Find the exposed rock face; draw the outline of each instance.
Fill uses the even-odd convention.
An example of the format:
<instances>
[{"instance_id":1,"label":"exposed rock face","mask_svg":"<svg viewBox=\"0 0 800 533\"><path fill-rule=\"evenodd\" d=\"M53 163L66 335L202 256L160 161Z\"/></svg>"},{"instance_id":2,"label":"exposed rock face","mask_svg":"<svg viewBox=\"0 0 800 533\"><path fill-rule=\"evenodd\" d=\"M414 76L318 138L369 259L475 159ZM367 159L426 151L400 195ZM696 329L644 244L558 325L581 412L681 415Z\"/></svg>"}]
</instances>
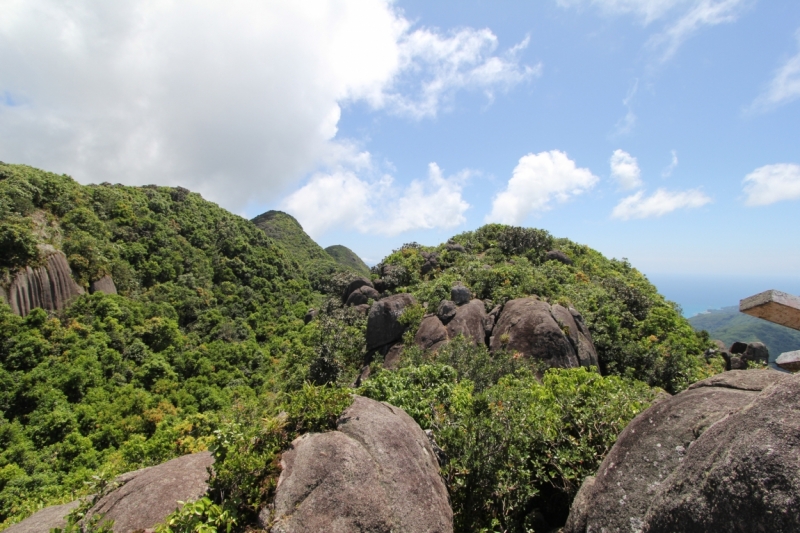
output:
<instances>
[{"instance_id":1,"label":"exposed rock face","mask_svg":"<svg viewBox=\"0 0 800 533\"><path fill-rule=\"evenodd\" d=\"M438 306L436 315L440 319L443 324L446 324L455 317L457 311L457 307L454 301L448 300L443 300Z\"/></svg>"},{"instance_id":2,"label":"exposed rock face","mask_svg":"<svg viewBox=\"0 0 800 533\"><path fill-rule=\"evenodd\" d=\"M89 511L87 515L102 514L106 519L114 521L113 529L114 533L131 533L152 528L163 521L170 514L180 507L179 501L195 500L205 495L207 488L208 470L214 463L213 457L208 451L180 457L159 465L123 474L116 479L122 485L99 500ZM46 533L53 528L66 526L66 515L81 502L77 500L68 504L50 507L38 512L19 523L5 530L12 533Z\"/></svg>"},{"instance_id":3,"label":"exposed rock face","mask_svg":"<svg viewBox=\"0 0 800 533\"><path fill-rule=\"evenodd\" d=\"M444 324L439 314L426 316L422 321L415 337L415 343L424 350L435 350L458 335L462 335L468 340L477 345L485 344L486 338L485 326L488 317L485 311L484 303L480 300L474 299L467 304L457 307L453 306L451 318ZM448 306L446 316L450 316L450 310ZM448 301L443 302L453 303Z\"/></svg>"},{"instance_id":4,"label":"exposed rock face","mask_svg":"<svg viewBox=\"0 0 800 533\"><path fill-rule=\"evenodd\" d=\"M545 261L555 260L567 265L572 265L573 261L563 252L558 250L550 250L545 255Z\"/></svg>"},{"instance_id":5,"label":"exposed rock face","mask_svg":"<svg viewBox=\"0 0 800 533\"><path fill-rule=\"evenodd\" d=\"M5 296L6 300L16 315L25 316L34 308L39 307L48 310L62 310L70 299L84 293L83 289L74 281L69 265L64 254L47 247L42 250L47 254L45 265L37 268L27 267L16 274L11 283Z\"/></svg>"},{"instance_id":6,"label":"exposed rock face","mask_svg":"<svg viewBox=\"0 0 800 533\"><path fill-rule=\"evenodd\" d=\"M24 520L5 529L5 533L45 533L50 531L54 528L64 528L66 525L66 516L76 507L80 504L79 499L70 503L45 508L35 513Z\"/></svg>"},{"instance_id":7,"label":"exposed rock face","mask_svg":"<svg viewBox=\"0 0 800 533\"><path fill-rule=\"evenodd\" d=\"M154 527L181 506L176 502L194 500L203 496L207 492L208 469L214 464L213 456L208 451L184 456L169 461L160 465L124 474L117 479L125 484L105 496L90 510L90 514L101 513L107 519L114 520L114 533L128 533Z\"/></svg>"},{"instance_id":8,"label":"exposed rock face","mask_svg":"<svg viewBox=\"0 0 800 533\"><path fill-rule=\"evenodd\" d=\"M410 294L396 294L375 302L370 309L367 321L366 339L367 345L367 350L372 350L400 340L405 330L405 326L398 321L405 308L417 304L416 299Z\"/></svg>"},{"instance_id":9,"label":"exposed rock face","mask_svg":"<svg viewBox=\"0 0 800 533\"><path fill-rule=\"evenodd\" d=\"M460 334L473 343L477 345L485 344L486 334L484 327L484 321L487 315L485 309L484 304L481 300L473 299L468 303L457 308L455 316L448 323L446 327L448 338L452 339Z\"/></svg>"},{"instance_id":10,"label":"exposed rock face","mask_svg":"<svg viewBox=\"0 0 800 533\"><path fill-rule=\"evenodd\" d=\"M773 370L729 371L692 385L688 390L654 405L636 417L621 434L594 478L587 479L574 501L564 533L615 532L721 531L798 531L800 518L795 511L800 494L800 458L796 452L800 439L800 381ZM759 524L771 510L770 520L783 521L790 504L794 528L761 528ZM773 499L769 494L773 485L778 489ZM776 473L779 464L786 475Z\"/></svg>"},{"instance_id":11,"label":"exposed rock face","mask_svg":"<svg viewBox=\"0 0 800 533\"><path fill-rule=\"evenodd\" d=\"M363 287L369 287L374 289L373 283L368 279L363 277L359 277L350 282L344 290L342 296L342 302L345 303L347 302L350 295L355 291Z\"/></svg>"},{"instance_id":12,"label":"exposed rock face","mask_svg":"<svg viewBox=\"0 0 800 533\"><path fill-rule=\"evenodd\" d=\"M800 370L800 350L796 351L784 352L777 358L775 362L778 367L789 372L796 372Z\"/></svg>"},{"instance_id":13,"label":"exposed rock face","mask_svg":"<svg viewBox=\"0 0 800 533\"><path fill-rule=\"evenodd\" d=\"M435 253L423 252L421 254L425 261L420 270L421 274L424 275L438 268L439 268L438 256L439 255Z\"/></svg>"},{"instance_id":14,"label":"exposed rock face","mask_svg":"<svg viewBox=\"0 0 800 533\"><path fill-rule=\"evenodd\" d=\"M89 292L92 293L99 292L107 294L117 294L117 289L112 277L109 275L105 275L99 279L90 283Z\"/></svg>"},{"instance_id":15,"label":"exposed rock face","mask_svg":"<svg viewBox=\"0 0 800 533\"><path fill-rule=\"evenodd\" d=\"M451 300L457 305L462 305L468 303L471 299L471 292L469 288L461 284L455 284L451 289Z\"/></svg>"},{"instance_id":16,"label":"exposed rock face","mask_svg":"<svg viewBox=\"0 0 800 533\"><path fill-rule=\"evenodd\" d=\"M367 304L369 300L378 300L380 297L380 293L371 286L362 286L350 293L346 301L346 306L355 306Z\"/></svg>"},{"instance_id":17,"label":"exposed rock face","mask_svg":"<svg viewBox=\"0 0 800 533\"><path fill-rule=\"evenodd\" d=\"M753 342L748 344L741 358L749 362L755 362L766 363L769 359L769 352L766 346L760 342Z\"/></svg>"},{"instance_id":18,"label":"exposed rock face","mask_svg":"<svg viewBox=\"0 0 800 533\"><path fill-rule=\"evenodd\" d=\"M414 343L425 351L436 350L449 340L447 329L436 315L429 315L424 317L415 336Z\"/></svg>"},{"instance_id":19,"label":"exposed rock face","mask_svg":"<svg viewBox=\"0 0 800 533\"><path fill-rule=\"evenodd\" d=\"M579 366L578 353L572 341L559 324L549 304L532 297L513 300L506 303L493 329L489 347L493 351L505 349L521 353L525 356L542 360L552 367L570 368ZM567 317L562 312L559 316ZM574 329L577 331L577 324Z\"/></svg>"},{"instance_id":20,"label":"exposed rock face","mask_svg":"<svg viewBox=\"0 0 800 533\"><path fill-rule=\"evenodd\" d=\"M446 489L439 475L437 459L426 435L403 410L359 396L338 421L337 431L300 436L282 457L282 471L275 494L274 510L264 509L259 516L261 526L275 533L296 533L314 531L337 533L377 532L438 533L453 532L452 511L449 506Z\"/></svg>"},{"instance_id":21,"label":"exposed rock face","mask_svg":"<svg viewBox=\"0 0 800 533\"><path fill-rule=\"evenodd\" d=\"M304 323L307 324L311 322L318 314L318 312L316 309L310 308L304 317Z\"/></svg>"},{"instance_id":22,"label":"exposed rock face","mask_svg":"<svg viewBox=\"0 0 800 533\"><path fill-rule=\"evenodd\" d=\"M730 350L729 350L731 354L742 354L746 351L747 347L747 343L737 341L731 344Z\"/></svg>"},{"instance_id":23,"label":"exposed rock face","mask_svg":"<svg viewBox=\"0 0 800 533\"><path fill-rule=\"evenodd\" d=\"M655 497L645 517L643 531L649 533L724 531L729 532L800 532L800 516L797 512L800 498L800 376L793 376L764 390L750 405L713 425L692 445L686 458L666 481Z\"/></svg>"}]
</instances>

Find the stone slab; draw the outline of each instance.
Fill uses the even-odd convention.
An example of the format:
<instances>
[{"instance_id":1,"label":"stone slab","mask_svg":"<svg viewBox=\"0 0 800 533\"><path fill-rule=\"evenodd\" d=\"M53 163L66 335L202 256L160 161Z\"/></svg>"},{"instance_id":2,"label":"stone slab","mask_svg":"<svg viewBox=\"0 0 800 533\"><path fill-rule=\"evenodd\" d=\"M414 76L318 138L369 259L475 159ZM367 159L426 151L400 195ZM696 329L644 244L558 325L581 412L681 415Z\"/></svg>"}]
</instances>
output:
<instances>
[{"instance_id":1,"label":"stone slab","mask_svg":"<svg viewBox=\"0 0 800 533\"><path fill-rule=\"evenodd\" d=\"M795 351L787 352L782 353L776 360L775 364L781 368L790 372L796 372L800 370L800 350Z\"/></svg>"},{"instance_id":2,"label":"stone slab","mask_svg":"<svg viewBox=\"0 0 800 533\"><path fill-rule=\"evenodd\" d=\"M769 290L741 300L739 308L740 312L784 326L794 329L800 330L800 297L779 291L775 290Z\"/></svg>"}]
</instances>

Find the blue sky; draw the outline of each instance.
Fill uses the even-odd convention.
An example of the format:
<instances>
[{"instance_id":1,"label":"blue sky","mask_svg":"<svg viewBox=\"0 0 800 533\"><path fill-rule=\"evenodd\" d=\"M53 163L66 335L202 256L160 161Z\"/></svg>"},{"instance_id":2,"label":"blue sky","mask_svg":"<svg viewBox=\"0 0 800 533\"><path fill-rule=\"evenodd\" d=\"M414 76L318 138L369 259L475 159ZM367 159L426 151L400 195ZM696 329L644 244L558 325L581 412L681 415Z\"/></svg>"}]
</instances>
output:
<instances>
[{"instance_id":1,"label":"blue sky","mask_svg":"<svg viewBox=\"0 0 800 533\"><path fill-rule=\"evenodd\" d=\"M688 311L733 303L761 281L800 293L800 2L785 0L545 0L535 2L326 0L174 4L134 0L109 4L100 1L0 0L0 153L0 160L37 166L90 182L182 184L244 217L275 208L290 211L323 246L344 243L372 264L406 241L436 244L452 235L494 221L541 228L597 249L610 257L626 257Z\"/></svg>"}]
</instances>

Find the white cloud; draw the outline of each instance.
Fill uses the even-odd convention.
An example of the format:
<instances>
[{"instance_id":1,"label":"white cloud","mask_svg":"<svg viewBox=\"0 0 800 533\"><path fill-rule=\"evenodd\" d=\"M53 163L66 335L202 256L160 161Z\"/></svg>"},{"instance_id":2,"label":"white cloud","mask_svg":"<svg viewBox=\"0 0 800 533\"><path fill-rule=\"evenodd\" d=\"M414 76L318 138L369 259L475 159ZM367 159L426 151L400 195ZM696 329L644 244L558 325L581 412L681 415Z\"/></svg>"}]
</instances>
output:
<instances>
[{"instance_id":1,"label":"white cloud","mask_svg":"<svg viewBox=\"0 0 800 533\"><path fill-rule=\"evenodd\" d=\"M664 189L659 189L649 197L645 197L643 190L621 200L612 212L611 217L623 220L659 217L679 209L698 208L711 202L711 198L698 189L676 192L671 192Z\"/></svg>"},{"instance_id":2,"label":"white cloud","mask_svg":"<svg viewBox=\"0 0 800 533\"><path fill-rule=\"evenodd\" d=\"M498 194L494 199L491 213L485 217L487 221L509 224L521 224L529 214L550 210L554 202L564 202L591 189L599 179L589 169L577 167L574 161L570 160L566 153L557 150L525 155L520 159L505 190Z\"/></svg>"},{"instance_id":3,"label":"white cloud","mask_svg":"<svg viewBox=\"0 0 800 533\"><path fill-rule=\"evenodd\" d=\"M401 75L397 76L389 90L379 98L379 105L386 105L395 112L417 118L436 116L439 109L450 102L455 91L461 89L483 90L491 100L495 89L506 90L522 82L541 75L542 66L520 66L517 56L529 43L528 37L512 48L502 57L493 55L498 45L496 36L489 30L462 29L448 36L444 36L427 29L420 29L404 37L400 43ZM424 81L419 83L420 75Z\"/></svg>"},{"instance_id":4,"label":"white cloud","mask_svg":"<svg viewBox=\"0 0 800 533\"><path fill-rule=\"evenodd\" d=\"M747 196L745 203L749 206L759 206L768 205L783 200L795 200L800 199L800 165L794 164L773 164L758 168L744 178L744 191Z\"/></svg>"},{"instance_id":5,"label":"white cloud","mask_svg":"<svg viewBox=\"0 0 800 533\"><path fill-rule=\"evenodd\" d=\"M415 180L403 190L395 186L391 177L387 175L373 181L360 178L353 172L341 171L328 174L316 174L307 184L284 199L280 207L297 218L306 231L313 237L318 237L330 230L339 229L357 230L363 233L378 234L391 236L418 229L448 229L456 227L467 221L463 214L470 206L462 197L462 185L469 175L467 171L445 178L436 163L430 163L427 179L423 181Z\"/></svg>"},{"instance_id":6,"label":"white cloud","mask_svg":"<svg viewBox=\"0 0 800 533\"><path fill-rule=\"evenodd\" d=\"M621 149L617 149L611 156L610 161L611 175L617 182L621 188L627 190L637 188L642 186L642 182L640 178L641 173L638 164L637 159Z\"/></svg>"},{"instance_id":7,"label":"white cloud","mask_svg":"<svg viewBox=\"0 0 800 533\"><path fill-rule=\"evenodd\" d=\"M613 136L617 136L629 134L633 129L636 123L637 118L633 110L632 101L638 91L638 79L636 79L633 85L623 100L623 104L626 108L627 112L625 116L617 122Z\"/></svg>"},{"instance_id":8,"label":"white cloud","mask_svg":"<svg viewBox=\"0 0 800 533\"><path fill-rule=\"evenodd\" d=\"M756 99L751 107L752 110L765 110L773 108L797 99L800 95L800 50L796 55L787 60L776 72L769 85L763 93ZM800 30L797 30L796 36L800 48Z\"/></svg>"},{"instance_id":9,"label":"white cloud","mask_svg":"<svg viewBox=\"0 0 800 533\"><path fill-rule=\"evenodd\" d=\"M565 7L580 6L586 4L594 5L606 13L614 15L625 14L632 14L641 18L644 24L647 24L662 17L668 12L679 5L686 4L688 0L558 0L558 4Z\"/></svg>"},{"instance_id":10,"label":"white cloud","mask_svg":"<svg viewBox=\"0 0 800 533\"><path fill-rule=\"evenodd\" d=\"M698 0L691 9L670 26L661 34L654 37L651 44L658 48L662 48L662 62L670 59L690 36L705 26L713 26L725 23L731 23L738 19L739 15L748 4L748 0Z\"/></svg>"},{"instance_id":11,"label":"white cloud","mask_svg":"<svg viewBox=\"0 0 800 533\"><path fill-rule=\"evenodd\" d=\"M632 15L640 18L644 26L665 18L665 30L652 38L650 45L662 50L662 61L671 58L686 39L703 27L716 25L735 21L743 10L750 4L753 0L557 0L558 4L564 7L591 5L610 15Z\"/></svg>"},{"instance_id":12,"label":"white cloud","mask_svg":"<svg viewBox=\"0 0 800 533\"><path fill-rule=\"evenodd\" d=\"M500 54L496 37L490 30L465 28L450 34L412 26L388 0L231 0L227 2L155 2L148 0L109 2L42 0L3 0L0 29L0 160L26 163L71 174L82 181L182 184L238 212L247 202L269 202L321 164L338 163L337 156L353 151L336 136L342 104L359 100L381 109L417 118L436 115L458 90L503 91L538 74L537 68L521 65L518 52L528 41Z\"/></svg>"},{"instance_id":13,"label":"white cloud","mask_svg":"<svg viewBox=\"0 0 800 533\"><path fill-rule=\"evenodd\" d=\"M675 168L677 168L679 162L676 150L671 150L671 161L669 165L662 171L662 177L667 178L665 177L670 177Z\"/></svg>"}]
</instances>

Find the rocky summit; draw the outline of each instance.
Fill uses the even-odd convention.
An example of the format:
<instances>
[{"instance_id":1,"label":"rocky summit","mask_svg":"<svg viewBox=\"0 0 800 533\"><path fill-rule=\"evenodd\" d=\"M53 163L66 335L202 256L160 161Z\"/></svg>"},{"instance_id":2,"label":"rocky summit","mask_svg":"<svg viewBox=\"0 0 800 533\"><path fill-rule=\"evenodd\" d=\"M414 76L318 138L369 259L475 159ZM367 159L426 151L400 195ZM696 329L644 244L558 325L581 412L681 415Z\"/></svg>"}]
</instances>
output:
<instances>
[{"instance_id":1,"label":"rocky summit","mask_svg":"<svg viewBox=\"0 0 800 533\"><path fill-rule=\"evenodd\" d=\"M765 342L714 341L706 331L696 331L635 266L541 229L492 224L460 233L433 247L408 242L369 268L348 248L318 246L291 215L273 210L246 221L182 187L81 185L69 177L0 162L0 528L10 532L91 531L184 533L188 531L267 532L550 532L797 531L798 377L766 366L777 359ZM791 349L777 360L785 371L797 369Z\"/></svg>"}]
</instances>

